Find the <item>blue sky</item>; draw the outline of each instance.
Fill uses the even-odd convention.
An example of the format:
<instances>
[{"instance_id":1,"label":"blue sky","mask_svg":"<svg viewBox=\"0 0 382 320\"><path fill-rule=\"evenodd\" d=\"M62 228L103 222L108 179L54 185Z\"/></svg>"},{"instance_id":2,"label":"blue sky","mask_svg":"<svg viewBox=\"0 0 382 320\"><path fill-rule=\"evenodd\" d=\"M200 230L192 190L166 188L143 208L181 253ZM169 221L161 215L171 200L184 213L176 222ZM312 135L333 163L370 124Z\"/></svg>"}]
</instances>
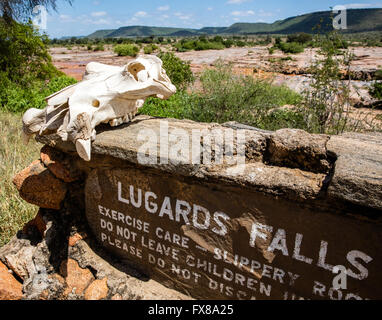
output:
<instances>
[{"instance_id":1,"label":"blue sky","mask_svg":"<svg viewBox=\"0 0 382 320\"><path fill-rule=\"evenodd\" d=\"M363 8L382 7L382 0L373 2L369 1L355 0L358 2L322 0L318 1L306 0L269 0L265 1L253 0L140 0L133 1L129 0L74 0L73 5L69 6L65 1L58 0L58 13L50 12L48 17L47 32L50 37L75 36L87 35L99 29L114 29L122 26L135 25L182 27L199 28L207 26L228 26L236 22L271 22L288 17L315 11L326 10L337 5L345 5L351 8Z\"/></svg>"}]
</instances>

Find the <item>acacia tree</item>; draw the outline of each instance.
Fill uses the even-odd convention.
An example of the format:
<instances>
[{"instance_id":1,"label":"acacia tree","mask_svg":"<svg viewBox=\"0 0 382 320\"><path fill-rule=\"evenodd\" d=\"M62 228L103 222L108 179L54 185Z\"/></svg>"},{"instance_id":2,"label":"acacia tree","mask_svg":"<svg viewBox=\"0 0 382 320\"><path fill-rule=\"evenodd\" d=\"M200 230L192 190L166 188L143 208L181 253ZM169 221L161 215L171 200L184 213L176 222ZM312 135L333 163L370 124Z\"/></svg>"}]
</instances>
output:
<instances>
[{"instance_id":1,"label":"acacia tree","mask_svg":"<svg viewBox=\"0 0 382 320\"><path fill-rule=\"evenodd\" d=\"M56 10L56 0L0 0L0 13L3 18L5 22L9 23L13 20L24 21L28 20L35 6L39 5L43 5L47 10L50 9ZM73 0L64 0L71 4Z\"/></svg>"}]
</instances>

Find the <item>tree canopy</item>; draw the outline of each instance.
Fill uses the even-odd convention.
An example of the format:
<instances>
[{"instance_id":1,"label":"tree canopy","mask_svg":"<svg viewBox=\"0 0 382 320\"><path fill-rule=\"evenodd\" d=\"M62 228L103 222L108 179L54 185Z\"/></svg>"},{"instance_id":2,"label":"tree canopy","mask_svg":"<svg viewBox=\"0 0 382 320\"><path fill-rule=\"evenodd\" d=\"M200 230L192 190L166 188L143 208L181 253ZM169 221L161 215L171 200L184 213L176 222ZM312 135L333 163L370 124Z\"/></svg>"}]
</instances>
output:
<instances>
[{"instance_id":1,"label":"tree canopy","mask_svg":"<svg viewBox=\"0 0 382 320\"><path fill-rule=\"evenodd\" d=\"M47 10L51 9L56 10L57 6L56 4L57 0L0 0L0 14L4 19L7 22L14 20L23 21L28 20L28 19L32 13L35 6L41 5L45 7ZM74 0L64 0L71 4Z\"/></svg>"}]
</instances>

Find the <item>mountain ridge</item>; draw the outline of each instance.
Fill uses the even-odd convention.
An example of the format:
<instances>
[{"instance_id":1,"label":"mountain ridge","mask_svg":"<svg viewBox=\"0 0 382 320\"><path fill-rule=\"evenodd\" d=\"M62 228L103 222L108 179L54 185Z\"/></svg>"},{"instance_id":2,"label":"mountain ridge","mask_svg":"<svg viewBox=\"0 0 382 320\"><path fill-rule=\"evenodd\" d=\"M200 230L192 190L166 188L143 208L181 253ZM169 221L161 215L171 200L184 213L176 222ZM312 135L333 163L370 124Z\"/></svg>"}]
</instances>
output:
<instances>
[{"instance_id":1,"label":"mountain ridge","mask_svg":"<svg viewBox=\"0 0 382 320\"><path fill-rule=\"evenodd\" d=\"M282 20L278 20L272 23L265 23L261 22L255 23L248 23L242 22L236 23L228 27L204 27L200 29L146 26L127 26L116 29L99 30L87 36L89 38L118 38L137 37L160 36L189 36L212 35L245 35L268 34L287 34L299 32L312 33L317 33L317 25L321 25L320 31L325 32L333 30L332 21L333 11L320 11L291 17ZM347 17L348 29L343 32L352 33L378 31L382 31L382 8L352 9L347 10Z\"/></svg>"}]
</instances>

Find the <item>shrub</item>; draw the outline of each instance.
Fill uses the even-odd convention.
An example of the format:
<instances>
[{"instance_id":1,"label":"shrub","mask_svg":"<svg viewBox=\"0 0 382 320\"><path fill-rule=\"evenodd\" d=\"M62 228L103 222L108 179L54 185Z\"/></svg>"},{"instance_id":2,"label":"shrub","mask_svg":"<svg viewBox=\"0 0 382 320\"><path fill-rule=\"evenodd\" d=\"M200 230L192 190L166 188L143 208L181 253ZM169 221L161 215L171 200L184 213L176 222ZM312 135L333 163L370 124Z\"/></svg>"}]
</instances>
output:
<instances>
[{"instance_id":1,"label":"shrub","mask_svg":"<svg viewBox=\"0 0 382 320\"><path fill-rule=\"evenodd\" d=\"M147 46L145 46L144 49L144 53L147 54L151 54L153 51L153 49L151 45Z\"/></svg>"},{"instance_id":2,"label":"shrub","mask_svg":"<svg viewBox=\"0 0 382 320\"><path fill-rule=\"evenodd\" d=\"M382 80L382 70L380 69L376 71L374 77L375 80Z\"/></svg>"},{"instance_id":3,"label":"shrub","mask_svg":"<svg viewBox=\"0 0 382 320\"><path fill-rule=\"evenodd\" d=\"M99 44L92 50L95 51L105 51L104 45L103 44Z\"/></svg>"},{"instance_id":4,"label":"shrub","mask_svg":"<svg viewBox=\"0 0 382 320\"><path fill-rule=\"evenodd\" d=\"M26 86L13 83L4 79L5 74L0 74L0 105L1 109L12 112L17 112L15 113L23 112L30 108L42 108L46 106L45 98L54 93L72 84L76 83L76 80L70 77L64 76L56 77L49 81L35 81Z\"/></svg>"},{"instance_id":5,"label":"shrub","mask_svg":"<svg viewBox=\"0 0 382 320\"><path fill-rule=\"evenodd\" d=\"M144 47L144 53L147 54L151 54L155 51L159 49L159 47L157 45L153 44L149 45L148 45Z\"/></svg>"},{"instance_id":6,"label":"shrub","mask_svg":"<svg viewBox=\"0 0 382 320\"><path fill-rule=\"evenodd\" d=\"M345 70L350 75L350 65L353 58L351 52L339 52L337 47L338 43L342 42L341 36L334 32L325 36L321 41L321 47L318 53L319 55L311 68L310 72L313 80L310 88L305 90L303 94L304 98L301 111L304 116L308 132L327 134L339 134L347 130L356 130L360 122L356 119L350 119L350 112L351 102L350 93L351 91L350 82L342 80L341 70Z\"/></svg>"},{"instance_id":7,"label":"shrub","mask_svg":"<svg viewBox=\"0 0 382 320\"><path fill-rule=\"evenodd\" d=\"M187 118L187 115L191 114L191 111L196 102L196 96L189 94L184 90L178 92L172 96L167 100L161 100L157 98L148 98L145 103L145 104L140 110L140 114L144 114L156 117L162 117L169 118L182 119Z\"/></svg>"},{"instance_id":8,"label":"shrub","mask_svg":"<svg viewBox=\"0 0 382 320\"><path fill-rule=\"evenodd\" d=\"M224 39L220 36L215 36L212 41L215 42L223 43L224 41Z\"/></svg>"},{"instance_id":9,"label":"shrub","mask_svg":"<svg viewBox=\"0 0 382 320\"><path fill-rule=\"evenodd\" d=\"M206 50L221 50L225 48L225 46L220 42L206 42L200 41L195 43L195 50L199 51Z\"/></svg>"},{"instance_id":10,"label":"shrub","mask_svg":"<svg viewBox=\"0 0 382 320\"><path fill-rule=\"evenodd\" d=\"M288 35L287 40L287 42L291 43L294 42L302 44L305 44L312 41L313 37L312 35L305 33L298 33L296 34Z\"/></svg>"},{"instance_id":11,"label":"shrub","mask_svg":"<svg viewBox=\"0 0 382 320\"><path fill-rule=\"evenodd\" d=\"M200 51L205 50L221 50L227 47L228 43L225 42L223 43L222 39L218 38L217 37L218 41L210 40L208 40L205 36L201 36L196 40L191 40L183 39L179 42L174 44L173 47L179 52L184 52L194 50ZM228 45L232 47L233 41L232 43Z\"/></svg>"},{"instance_id":12,"label":"shrub","mask_svg":"<svg viewBox=\"0 0 382 320\"><path fill-rule=\"evenodd\" d=\"M5 73L7 78L11 81L15 83L27 85L36 79L45 80L61 74L53 65L52 61L47 49L48 39L45 35L42 36L36 31L31 23L26 24L22 24L14 22L7 24L0 19L0 72Z\"/></svg>"},{"instance_id":13,"label":"shrub","mask_svg":"<svg viewBox=\"0 0 382 320\"><path fill-rule=\"evenodd\" d=\"M279 47L279 49L285 53L297 54L300 53L304 52L304 48L301 44L294 42L287 43L281 42L278 47Z\"/></svg>"},{"instance_id":14,"label":"shrub","mask_svg":"<svg viewBox=\"0 0 382 320\"><path fill-rule=\"evenodd\" d=\"M232 71L232 66L217 62L216 69L204 71L201 77L202 91L190 94L185 91L181 91L171 97L166 102L155 98L151 98L146 101L145 105L139 112L154 116L178 118L204 122L217 122L221 123L229 121L235 121L265 129L277 129L285 127L289 127L303 126L303 119L301 115L291 111L273 111L271 110L287 104L298 104L301 98L298 94L285 87L273 86L270 82L261 80L256 80L248 76L236 76Z\"/></svg>"},{"instance_id":15,"label":"shrub","mask_svg":"<svg viewBox=\"0 0 382 320\"><path fill-rule=\"evenodd\" d=\"M372 86L369 91L371 96L379 100L382 100L382 82L374 82Z\"/></svg>"},{"instance_id":16,"label":"shrub","mask_svg":"<svg viewBox=\"0 0 382 320\"><path fill-rule=\"evenodd\" d=\"M199 97L199 110L193 111L193 118L199 121L212 122L219 122L236 121L262 128L266 127L266 119L269 110L288 104L297 104L300 100L300 96L292 91L285 87L272 85L270 81L255 79L249 76L240 76L233 73L232 66L218 61L215 69L204 71L201 77L202 91Z\"/></svg>"},{"instance_id":17,"label":"shrub","mask_svg":"<svg viewBox=\"0 0 382 320\"><path fill-rule=\"evenodd\" d=\"M139 47L129 44L119 44L114 47L114 52L120 56L127 56L136 57L139 52Z\"/></svg>"},{"instance_id":18,"label":"shrub","mask_svg":"<svg viewBox=\"0 0 382 320\"><path fill-rule=\"evenodd\" d=\"M163 61L163 67L174 85L176 86L178 90L182 90L186 89L189 85L193 83L195 79L191 70L190 63L183 61L172 53L161 53L157 56Z\"/></svg>"},{"instance_id":19,"label":"shrub","mask_svg":"<svg viewBox=\"0 0 382 320\"><path fill-rule=\"evenodd\" d=\"M227 39L227 40L223 42L224 46L227 48L229 48L233 46L234 45L234 41L231 39Z\"/></svg>"},{"instance_id":20,"label":"shrub","mask_svg":"<svg viewBox=\"0 0 382 320\"><path fill-rule=\"evenodd\" d=\"M240 40L236 42L236 46L241 47L245 47L247 44L243 41Z\"/></svg>"}]
</instances>

